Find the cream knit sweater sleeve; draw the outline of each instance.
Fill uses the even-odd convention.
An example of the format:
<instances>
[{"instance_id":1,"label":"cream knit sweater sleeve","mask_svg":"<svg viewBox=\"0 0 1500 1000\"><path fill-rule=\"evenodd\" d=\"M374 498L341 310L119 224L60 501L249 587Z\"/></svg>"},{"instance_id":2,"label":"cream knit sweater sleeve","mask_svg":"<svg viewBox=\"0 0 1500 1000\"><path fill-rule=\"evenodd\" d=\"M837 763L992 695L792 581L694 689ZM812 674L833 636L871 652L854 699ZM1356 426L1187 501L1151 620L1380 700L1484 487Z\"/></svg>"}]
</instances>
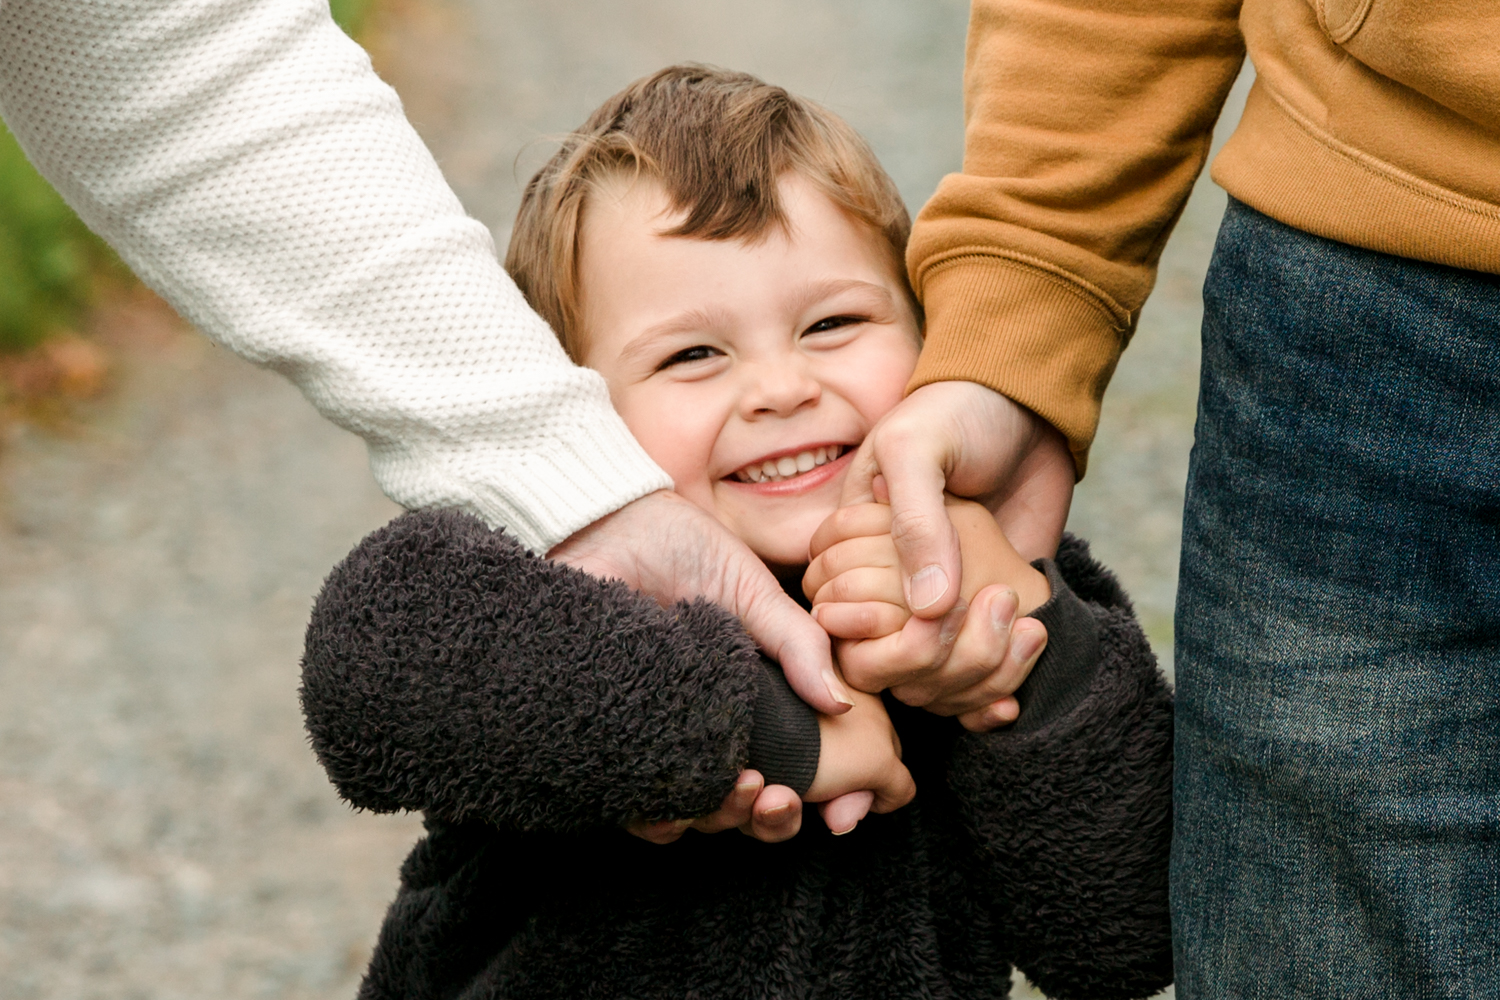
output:
<instances>
[{"instance_id":1,"label":"cream knit sweater sleeve","mask_svg":"<svg viewBox=\"0 0 1500 1000\"><path fill-rule=\"evenodd\" d=\"M374 475L389 497L408 507L455 506L468 509L541 552L614 509L672 482L639 447L612 408L601 376L572 364L499 266L489 232L465 213L404 116L396 94L376 77L363 50L337 28L321 0L0 0L0 112L37 167L140 276L205 333L243 356L288 376L325 416L367 440Z\"/></svg>"}]
</instances>

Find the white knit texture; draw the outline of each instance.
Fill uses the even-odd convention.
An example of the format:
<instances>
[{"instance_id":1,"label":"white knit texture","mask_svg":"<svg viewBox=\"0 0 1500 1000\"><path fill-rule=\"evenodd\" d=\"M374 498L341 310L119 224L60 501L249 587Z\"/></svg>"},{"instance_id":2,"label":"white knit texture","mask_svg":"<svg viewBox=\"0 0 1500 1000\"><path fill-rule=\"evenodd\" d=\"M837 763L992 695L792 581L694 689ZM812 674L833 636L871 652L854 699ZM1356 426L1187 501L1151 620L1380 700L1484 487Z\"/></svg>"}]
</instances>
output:
<instances>
[{"instance_id":1,"label":"white knit texture","mask_svg":"<svg viewBox=\"0 0 1500 1000\"><path fill-rule=\"evenodd\" d=\"M391 499L409 507L460 506L507 530L540 553L597 518L671 482L640 448L611 407L602 377L572 364L498 264L489 230L466 214L402 112L397 95L374 74L366 54L331 21L325 0L0 0L0 112L36 166L142 279L211 338L291 379L324 415L367 440L374 476Z\"/></svg>"}]
</instances>

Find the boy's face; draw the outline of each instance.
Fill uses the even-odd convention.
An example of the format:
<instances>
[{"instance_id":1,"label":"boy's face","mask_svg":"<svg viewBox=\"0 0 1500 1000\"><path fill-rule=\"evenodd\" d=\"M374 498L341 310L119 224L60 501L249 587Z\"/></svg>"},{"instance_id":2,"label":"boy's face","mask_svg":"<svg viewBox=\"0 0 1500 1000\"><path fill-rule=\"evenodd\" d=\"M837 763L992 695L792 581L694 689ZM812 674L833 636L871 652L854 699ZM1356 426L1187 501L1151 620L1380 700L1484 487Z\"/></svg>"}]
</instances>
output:
<instances>
[{"instance_id":1,"label":"boy's face","mask_svg":"<svg viewBox=\"0 0 1500 1000\"><path fill-rule=\"evenodd\" d=\"M759 243L660 236L680 221L659 184L646 178L622 181L589 198L581 225L579 261L580 311L586 364L606 376L614 406L648 454L671 475L680 494L716 516L774 569L801 567L814 529L836 508L851 456L875 422L900 400L919 353L919 328L903 282L878 236L849 217L811 183L792 173L781 181L780 193L791 234L773 228Z\"/></svg>"}]
</instances>

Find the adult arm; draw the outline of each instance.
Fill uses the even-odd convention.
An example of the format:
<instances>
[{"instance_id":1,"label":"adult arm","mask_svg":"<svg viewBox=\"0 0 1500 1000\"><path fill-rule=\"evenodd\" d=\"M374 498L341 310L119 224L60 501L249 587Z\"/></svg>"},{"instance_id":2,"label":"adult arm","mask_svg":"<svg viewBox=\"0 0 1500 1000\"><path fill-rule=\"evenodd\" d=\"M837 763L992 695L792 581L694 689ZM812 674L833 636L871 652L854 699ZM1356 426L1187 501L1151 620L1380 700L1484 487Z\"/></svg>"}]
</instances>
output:
<instances>
[{"instance_id":1,"label":"adult arm","mask_svg":"<svg viewBox=\"0 0 1500 1000\"><path fill-rule=\"evenodd\" d=\"M812 784L819 760L818 721L759 654L732 616L704 601L663 608L619 583L607 583L529 552L462 511L422 511L404 515L368 537L333 571L317 601L307 635L301 696L314 749L343 798L374 811L423 810L451 822L474 818L512 829L576 830L648 819L691 818L716 811L746 764L800 793Z\"/></svg>"},{"instance_id":2,"label":"adult arm","mask_svg":"<svg viewBox=\"0 0 1500 1000\"><path fill-rule=\"evenodd\" d=\"M326 0L9 0L0 6L0 112L42 174L147 283L212 339L290 378L325 416L367 440L373 472L387 494L407 507L456 506L472 511L540 553L631 500L671 485L614 414L601 377L572 363L499 266L489 231L465 212L364 52L331 21Z\"/></svg>"},{"instance_id":3,"label":"adult arm","mask_svg":"<svg viewBox=\"0 0 1500 1000\"><path fill-rule=\"evenodd\" d=\"M1073 478L1083 474L1104 390L1151 289L1160 252L1208 155L1215 121L1244 57L1235 0L973 0L965 70L966 135L963 172L946 177L918 217L908 249L908 270L926 312L926 342L907 397L869 436L849 480L849 502L867 501L877 471L888 481L910 605L923 618L937 618L954 607L961 571L956 540L942 513L941 488L986 502L1019 550L1031 557L1051 554L1065 522Z\"/></svg>"},{"instance_id":4,"label":"adult arm","mask_svg":"<svg viewBox=\"0 0 1500 1000\"><path fill-rule=\"evenodd\" d=\"M1051 639L1046 653L1018 692L1023 710L1009 729L959 735L949 762L949 784L979 860L976 885L1015 949L1015 962L1041 990L1054 997L1143 997L1162 989L1173 978L1167 888L1172 809L1172 697L1129 605L1112 576L1089 557L1086 546L1069 538L1048 570L1054 597L1034 614L1046 623Z\"/></svg>"},{"instance_id":5,"label":"adult arm","mask_svg":"<svg viewBox=\"0 0 1500 1000\"><path fill-rule=\"evenodd\" d=\"M573 559L583 547L594 571L629 581L667 602L702 593L740 617L757 641L781 662L798 693L823 712L841 713L848 703L833 675L825 635L783 595L768 572L711 519L674 517L669 540L648 550L630 526L659 517L671 482L638 445L611 406L602 377L573 364L498 265L489 231L465 212L363 51L332 22L325 0L8 0L0 5L0 112L39 169L146 282L214 340L292 380L324 415L367 440L374 475L388 496L407 507L458 507L502 527L533 551Z\"/></svg>"}]
</instances>

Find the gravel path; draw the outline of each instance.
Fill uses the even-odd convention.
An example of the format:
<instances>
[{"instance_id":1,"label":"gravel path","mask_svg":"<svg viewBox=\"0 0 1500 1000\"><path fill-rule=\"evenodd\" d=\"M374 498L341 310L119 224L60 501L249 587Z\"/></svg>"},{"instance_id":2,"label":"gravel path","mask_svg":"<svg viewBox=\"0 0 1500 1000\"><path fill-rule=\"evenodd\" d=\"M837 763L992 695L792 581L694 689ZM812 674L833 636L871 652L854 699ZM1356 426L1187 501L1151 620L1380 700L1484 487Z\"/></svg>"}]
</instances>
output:
<instances>
[{"instance_id":1,"label":"gravel path","mask_svg":"<svg viewBox=\"0 0 1500 1000\"><path fill-rule=\"evenodd\" d=\"M121 345L114 390L63 426L15 431L0 450L0 998L350 997L405 852L419 831L413 818L354 815L338 803L306 748L296 703L297 659L308 605L324 573L360 537L395 513L370 482L361 443L321 420L287 384L218 350L144 298L102 318L102 336ZM753 5L704 0L450 0L442 4L390 0L375 50L466 203L504 242L521 178L549 151L541 137L566 130L624 82L670 62L690 59L748 69L833 106L869 137L914 207L961 158L960 77L966 4L952 0L769 0ZM1079 490L1072 521L1135 593L1158 649L1168 651L1181 495L1195 394L1199 284L1224 196L1201 185L1165 258L1159 290L1115 379L1090 477Z\"/></svg>"}]
</instances>

